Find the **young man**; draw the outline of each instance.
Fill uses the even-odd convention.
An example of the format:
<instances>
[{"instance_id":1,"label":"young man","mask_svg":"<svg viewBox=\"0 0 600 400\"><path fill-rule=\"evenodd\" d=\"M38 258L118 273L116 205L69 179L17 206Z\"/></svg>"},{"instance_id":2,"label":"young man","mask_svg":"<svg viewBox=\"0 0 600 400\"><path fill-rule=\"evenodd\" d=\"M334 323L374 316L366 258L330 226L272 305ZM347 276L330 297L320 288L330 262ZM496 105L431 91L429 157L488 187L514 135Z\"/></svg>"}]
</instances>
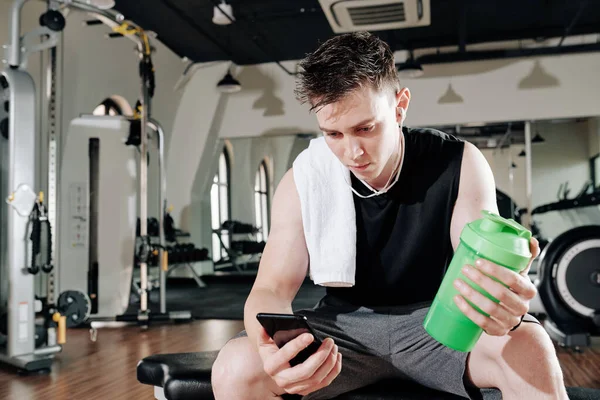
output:
<instances>
[{"instance_id":1,"label":"young man","mask_svg":"<svg viewBox=\"0 0 600 400\"><path fill-rule=\"evenodd\" d=\"M336 36L323 44L303 61L297 93L300 102L308 102L315 112L328 149L350 173L356 224L355 284L351 287L327 287L327 295L314 309L299 311L325 340L317 352L303 363L292 368L288 362L313 339L305 333L278 349L255 318L258 312L292 313L291 303L309 270L309 262L316 255L309 252L303 224L303 208L298 184L299 170L290 170L279 184L273 202L271 230L254 286L245 305L245 330L223 348L213 368L213 386L216 400L285 398L290 394L301 394L306 399L327 399L386 378L410 379L429 387L471 398L480 398L479 388L499 387L505 399L567 399L562 374L551 340L540 325L528 314L528 304L537 292L525 271L522 275L480 259L463 273L501 301L497 305L459 281L454 283L461 294L454 299L464 314L485 330L471 353L456 352L436 342L423 330L423 320L441 282L465 224L481 217L481 210L497 211L493 174L481 153L472 145L435 130L402 127L410 101L410 91L399 84L390 47L368 32ZM466 298L489 314L490 318L476 312L465 300ZM336 203L322 202L324 213L335 209ZM530 246L535 258L540 251L534 239ZM490 275L509 285L509 289L495 282Z\"/></svg>"}]
</instances>

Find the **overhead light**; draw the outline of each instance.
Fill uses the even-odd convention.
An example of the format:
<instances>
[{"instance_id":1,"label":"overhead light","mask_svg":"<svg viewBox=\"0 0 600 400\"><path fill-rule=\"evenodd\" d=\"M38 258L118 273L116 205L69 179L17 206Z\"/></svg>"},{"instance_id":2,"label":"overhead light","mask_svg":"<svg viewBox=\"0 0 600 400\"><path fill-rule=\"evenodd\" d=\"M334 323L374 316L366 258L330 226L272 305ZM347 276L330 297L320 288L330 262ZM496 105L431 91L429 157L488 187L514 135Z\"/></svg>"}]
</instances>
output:
<instances>
[{"instance_id":1,"label":"overhead light","mask_svg":"<svg viewBox=\"0 0 600 400\"><path fill-rule=\"evenodd\" d=\"M212 23L219 25L228 25L232 23L235 19L233 16L232 6L225 3L224 0L217 6L216 4L214 7Z\"/></svg>"},{"instance_id":2,"label":"overhead light","mask_svg":"<svg viewBox=\"0 0 600 400\"><path fill-rule=\"evenodd\" d=\"M115 1L113 0L86 0L86 3L96 8L104 10L113 8L115 5Z\"/></svg>"},{"instance_id":3,"label":"overhead light","mask_svg":"<svg viewBox=\"0 0 600 400\"><path fill-rule=\"evenodd\" d=\"M526 154L525 150L522 150L518 155L518 157L525 157L526 155Z\"/></svg>"},{"instance_id":4,"label":"overhead light","mask_svg":"<svg viewBox=\"0 0 600 400\"><path fill-rule=\"evenodd\" d=\"M545 141L545 140L537 131L536 134L532 140L532 143L544 143Z\"/></svg>"},{"instance_id":5,"label":"overhead light","mask_svg":"<svg viewBox=\"0 0 600 400\"><path fill-rule=\"evenodd\" d=\"M463 98L455 92L451 84L450 83L447 90L438 100L438 104L460 103L464 102Z\"/></svg>"},{"instance_id":6,"label":"overhead light","mask_svg":"<svg viewBox=\"0 0 600 400\"><path fill-rule=\"evenodd\" d=\"M218 90L223 93L232 93L241 91L241 86L240 82L233 77L229 71L228 71L224 77L218 82L217 87Z\"/></svg>"},{"instance_id":7,"label":"overhead light","mask_svg":"<svg viewBox=\"0 0 600 400\"><path fill-rule=\"evenodd\" d=\"M559 86L559 81L556 77L551 75L543 69L541 64L539 60L536 60L532 69L530 73L520 81L518 85L519 89L535 89L556 87Z\"/></svg>"}]
</instances>

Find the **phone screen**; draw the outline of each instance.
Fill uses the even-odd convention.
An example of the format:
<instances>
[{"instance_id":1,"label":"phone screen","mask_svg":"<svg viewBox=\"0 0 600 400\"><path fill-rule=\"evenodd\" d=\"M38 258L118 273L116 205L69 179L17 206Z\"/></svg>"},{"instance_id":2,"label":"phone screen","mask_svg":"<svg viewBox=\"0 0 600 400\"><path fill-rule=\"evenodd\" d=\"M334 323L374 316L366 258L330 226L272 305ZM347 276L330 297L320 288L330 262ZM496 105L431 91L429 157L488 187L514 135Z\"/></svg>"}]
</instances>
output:
<instances>
[{"instance_id":1,"label":"phone screen","mask_svg":"<svg viewBox=\"0 0 600 400\"><path fill-rule=\"evenodd\" d=\"M307 348L303 350L293 359L289 362L292 366L296 365L304 361L320 347L321 342L308 324L305 317L297 315L277 314L258 314L257 318L278 347L280 348L293 339L304 333L311 333L315 339Z\"/></svg>"},{"instance_id":2,"label":"phone screen","mask_svg":"<svg viewBox=\"0 0 600 400\"><path fill-rule=\"evenodd\" d=\"M304 327L297 327L299 328L294 328L283 330L277 330L272 337L277 346L280 348L282 347L291 340L299 336L304 333L311 333L308 329Z\"/></svg>"}]
</instances>

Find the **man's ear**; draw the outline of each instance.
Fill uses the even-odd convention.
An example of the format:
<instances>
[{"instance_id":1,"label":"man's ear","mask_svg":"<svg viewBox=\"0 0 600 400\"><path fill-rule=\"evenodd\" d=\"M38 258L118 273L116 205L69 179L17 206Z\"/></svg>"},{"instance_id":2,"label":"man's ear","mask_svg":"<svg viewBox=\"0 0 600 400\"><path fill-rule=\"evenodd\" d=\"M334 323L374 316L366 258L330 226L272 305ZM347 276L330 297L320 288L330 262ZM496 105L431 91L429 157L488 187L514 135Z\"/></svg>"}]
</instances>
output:
<instances>
[{"instance_id":1,"label":"man's ear","mask_svg":"<svg viewBox=\"0 0 600 400\"><path fill-rule=\"evenodd\" d=\"M396 95L396 108L397 112L396 115L398 124L402 124L406 117L408 108L409 107L410 99L411 94L409 89L405 87L398 91Z\"/></svg>"}]
</instances>

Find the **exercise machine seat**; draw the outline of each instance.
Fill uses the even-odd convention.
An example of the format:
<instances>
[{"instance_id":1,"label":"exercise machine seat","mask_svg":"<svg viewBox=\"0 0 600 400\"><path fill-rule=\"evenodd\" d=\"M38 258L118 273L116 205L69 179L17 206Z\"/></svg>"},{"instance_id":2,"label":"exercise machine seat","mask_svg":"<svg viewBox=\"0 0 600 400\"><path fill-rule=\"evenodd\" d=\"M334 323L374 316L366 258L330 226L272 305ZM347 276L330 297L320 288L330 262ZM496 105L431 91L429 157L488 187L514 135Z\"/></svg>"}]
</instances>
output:
<instances>
[{"instance_id":1,"label":"exercise machine seat","mask_svg":"<svg viewBox=\"0 0 600 400\"><path fill-rule=\"evenodd\" d=\"M211 372L212 366L218 354L218 350L212 352L202 352L167 354L156 354L145 358L138 363L137 374L138 381L145 384L162 387L168 400L199 399L214 399L211 384Z\"/></svg>"},{"instance_id":2,"label":"exercise machine seat","mask_svg":"<svg viewBox=\"0 0 600 400\"><path fill-rule=\"evenodd\" d=\"M141 360L137 367L137 378L140 383L162 388L167 400L214 400L211 384L211 372L212 366L218 354L218 350L210 352L201 352L151 355ZM412 382L396 380L392 381L383 381L354 391L338 397L337 400L409 400L425 398L435 400L458 400L462 397L433 390ZM567 388L570 400L587 400L600 399L600 390L583 388ZM501 400L501 394L499 390L493 389L486 389L484 394L485 400ZM286 396L286 399L296 399L300 396Z\"/></svg>"}]
</instances>

